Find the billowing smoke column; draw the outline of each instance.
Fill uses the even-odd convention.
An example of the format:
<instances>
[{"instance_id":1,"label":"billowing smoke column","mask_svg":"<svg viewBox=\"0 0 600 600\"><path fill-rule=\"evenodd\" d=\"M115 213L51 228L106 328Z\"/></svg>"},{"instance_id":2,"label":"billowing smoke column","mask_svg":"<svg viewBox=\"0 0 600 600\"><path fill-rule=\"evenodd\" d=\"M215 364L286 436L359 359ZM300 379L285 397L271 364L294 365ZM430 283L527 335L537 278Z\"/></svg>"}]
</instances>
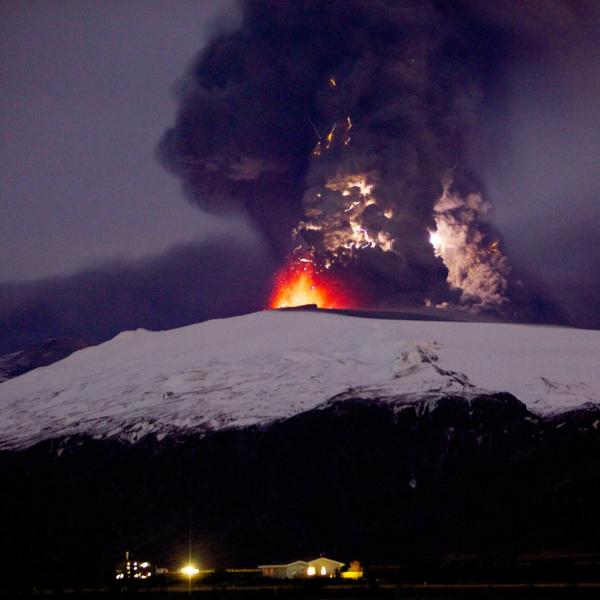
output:
<instances>
[{"instance_id":1,"label":"billowing smoke column","mask_svg":"<svg viewBox=\"0 0 600 600\"><path fill-rule=\"evenodd\" d=\"M460 291L460 302L479 310L493 310L504 306L508 301L506 294L511 270L507 259L499 249L499 239L494 239L483 228L485 224L485 216L492 206L477 193L472 193L465 197L456 192L451 192L451 180L444 181L444 190L434 207L435 230L430 232L430 241L434 249L435 255L441 257L448 270L447 281L452 288Z\"/></svg>"},{"instance_id":2,"label":"billowing smoke column","mask_svg":"<svg viewBox=\"0 0 600 600\"><path fill-rule=\"evenodd\" d=\"M484 219L488 204L483 201L479 184L466 162L474 124L483 95L483 78L491 67L486 51L486 30L475 27L466 10L433 1L361 0L249 0L243 3L243 23L237 32L216 37L203 52L180 87L181 103L175 126L162 138L161 154L168 166L182 177L192 201L208 210L225 211L243 207L261 228L280 256L290 256L289 261L308 260L317 271L358 273L372 285L418 302L429 300L437 304L449 301L478 310L502 310L511 271Z\"/></svg>"}]
</instances>

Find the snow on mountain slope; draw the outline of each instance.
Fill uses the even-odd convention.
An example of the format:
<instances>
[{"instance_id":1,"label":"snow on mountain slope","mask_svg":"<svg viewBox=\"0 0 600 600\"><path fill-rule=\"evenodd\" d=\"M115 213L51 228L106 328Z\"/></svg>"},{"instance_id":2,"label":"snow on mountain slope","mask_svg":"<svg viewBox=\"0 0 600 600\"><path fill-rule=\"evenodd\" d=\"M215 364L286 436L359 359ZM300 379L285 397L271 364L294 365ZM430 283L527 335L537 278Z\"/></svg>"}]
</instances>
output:
<instances>
[{"instance_id":1,"label":"snow on mountain slope","mask_svg":"<svg viewBox=\"0 0 600 600\"><path fill-rule=\"evenodd\" d=\"M349 391L356 397L406 399L452 393L468 396L483 392L509 391L537 413L570 408L589 402L600 402L600 332L560 328L501 324L376 320L321 313L276 311L212 321L163 332L136 331L124 332L104 344L79 351L64 360L0 384L0 448L22 448L47 438L87 432L96 437L116 436L133 441L152 431L160 437L177 430L202 431L267 422L314 408L336 395Z\"/></svg>"}]
</instances>

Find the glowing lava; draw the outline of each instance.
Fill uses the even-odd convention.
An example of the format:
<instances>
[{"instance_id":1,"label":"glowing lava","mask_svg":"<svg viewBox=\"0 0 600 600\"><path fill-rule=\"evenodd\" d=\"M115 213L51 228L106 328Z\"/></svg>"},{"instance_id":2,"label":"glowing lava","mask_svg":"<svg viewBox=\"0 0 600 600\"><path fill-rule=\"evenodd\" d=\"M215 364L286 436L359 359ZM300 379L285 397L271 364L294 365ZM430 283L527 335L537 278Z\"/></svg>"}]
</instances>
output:
<instances>
[{"instance_id":1,"label":"glowing lava","mask_svg":"<svg viewBox=\"0 0 600 600\"><path fill-rule=\"evenodd\" d=\"M268 305L271 309L284 308L313 304L321 308L348 308L355 305L347 293L329 274L318 271L313 263L307 259L300 259L289 263L280 270L275 277L273 289Z\"/></svg>"}]
</instances>

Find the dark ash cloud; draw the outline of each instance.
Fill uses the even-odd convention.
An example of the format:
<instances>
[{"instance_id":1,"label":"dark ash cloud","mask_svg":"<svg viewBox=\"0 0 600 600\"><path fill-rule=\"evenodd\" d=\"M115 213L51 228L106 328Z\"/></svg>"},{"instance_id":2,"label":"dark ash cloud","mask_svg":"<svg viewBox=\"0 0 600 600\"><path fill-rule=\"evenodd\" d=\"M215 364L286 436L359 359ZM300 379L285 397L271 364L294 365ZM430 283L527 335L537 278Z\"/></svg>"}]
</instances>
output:
<instances>
[{"instance_id":1,"label":"dark ash cloud","mask_svg":"<svg viewBox=\"0 0 600 600\"><path fill-rule=\"evenodd\" d=\"M541 21L534 19L543 6L510 14L491 3L462 2L362 0L308 0L293 2L274 0L248 0L241 3L243 18L239 30L215 37L200 54L179 86L179 108L174 126L163 136L158 153L166 166L182 178L189 200L206 210L218 212L245 210L259 226L279 257L285 257L298 242L309 249L320 264L336 263L336 270L350 269L386 290L391 287L420 301L457 301L517 319L557 320L557 310L535 315L538 305L552 305L550 298L521 307L522 299L535 297L536 291L522 292L529 282L505 261L488 259L506 251L496 230L486 221L486 210L471 211L464 238L473 248L462 257L466 293L459 294L447 284L448 258L434 255L428 232L436 227L436 202L443 193L442 181L452 179L448 192L456 202L445 206L473 206L477 195L486 191L479 155L472 152L480 143L483 107L506 89L506 70L517 46L527 37L532 48L552 31L553 15L571 14L570 9L557 2ZM494 276L484 281L486 270L476 266L487 261ZM348 185L360 175L370 187ZM464 210L442 215L452 219ZM480 281L466 281L479 273Z\"/></svg>"},{"instance_id":2,"label":"dark ash cloud","mask_svg":"<svg viewBox=\"0 0 600 600\"><path fill-rule=\"evenodd\" d=\"M288 246L291 225L306 214L306 189L321 184L324 177L347 171L379 174L377 196L382 207L394 206L400 215L394 226L398 243L419 263L432 251L427 247L426 226L432 226L432 207L441 190L440 177L465 151L482 94L481 79L490 59L485 52L488 30L472 30L470 22L427 2L403 2L341 0L290 2L264 0L244 2L244 22L237 32L217 37L202 52L180 87L180 107L175 126L163 137L160 152L166 164L183 179L191 200L206 209L220 211L243 205L279 245ZM337 122L350 116L353 120L352 141L346 148L338 148L319 162L311 156L319 135L323 137ZM464 188L479 188L466 165L457 176ZM437 269L431 258L429 268Z\"/></svg>"},{"instance_id":3,"label":"dark ash cloud","mask_svg":"<svg viewBox=\"0 0 600 600\"><path fill-rule=\"evenodd\" d=\"M133 262L112 263L63 278L56 278L29 283L0 284L0 354L22 349L51 338L79 337L94 342L104 341L124 330L143 328L161 330L182 326L213 318L227 317L263 309L274 264L267 248L230 239L210 239L201 243L178 245L162 255Z\"/></svg>"}]
</instances>

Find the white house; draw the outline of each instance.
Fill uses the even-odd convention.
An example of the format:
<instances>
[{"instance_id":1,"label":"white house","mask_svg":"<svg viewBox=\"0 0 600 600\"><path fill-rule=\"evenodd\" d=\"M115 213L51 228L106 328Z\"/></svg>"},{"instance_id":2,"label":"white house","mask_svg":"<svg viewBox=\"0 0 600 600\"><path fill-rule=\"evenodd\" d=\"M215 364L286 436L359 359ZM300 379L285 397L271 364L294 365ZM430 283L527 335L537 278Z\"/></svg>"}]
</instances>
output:
<instances>
[{"instance_id":1,"label":"white house","mask_svg":"<svg viewBox=\"0 0 600 600\"><path fill-rule=\"evenodd\" d=\"M287 564L281 564L259 565L258 569L262 571L263 576L280 579L287 579L311 577L336 577L345 563L337 561L321 556L322 557L307 561L298 560Z\"/></svg>"}]
</instances>

